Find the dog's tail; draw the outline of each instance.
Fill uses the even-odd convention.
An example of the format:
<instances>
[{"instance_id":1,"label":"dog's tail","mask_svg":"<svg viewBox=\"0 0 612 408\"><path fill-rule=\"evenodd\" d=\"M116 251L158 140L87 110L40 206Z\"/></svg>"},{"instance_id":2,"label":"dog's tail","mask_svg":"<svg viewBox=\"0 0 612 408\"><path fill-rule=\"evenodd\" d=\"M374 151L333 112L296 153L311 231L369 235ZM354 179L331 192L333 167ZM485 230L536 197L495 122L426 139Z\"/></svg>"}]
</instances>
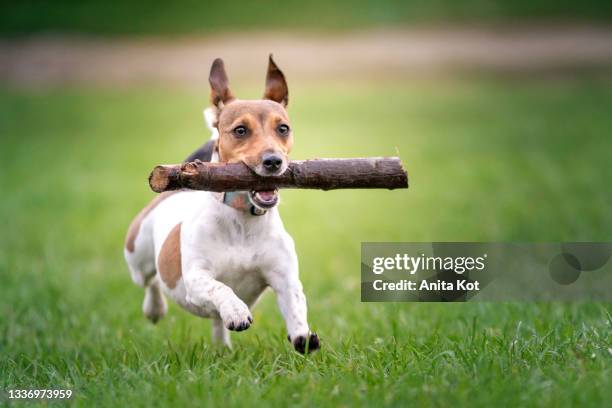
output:
<instances>
[{"instance_id":1,"label":"dog's tail","mask_svg":"<svg viewBox=\"0 0 612 408\"><path fill-rule=\"evenodd\" d=\"M211 162L214 154L217 148L217 141L219 137L218 131L216 127L214 126L214 122L216 119L214 112L212 108L208 108L203 111L204 118L207 126L211 131L212 133L210 140L203 145L191 154L184 162L189 162L194 161L198 159L204 162Z\"/></svg>"}]
</instances>

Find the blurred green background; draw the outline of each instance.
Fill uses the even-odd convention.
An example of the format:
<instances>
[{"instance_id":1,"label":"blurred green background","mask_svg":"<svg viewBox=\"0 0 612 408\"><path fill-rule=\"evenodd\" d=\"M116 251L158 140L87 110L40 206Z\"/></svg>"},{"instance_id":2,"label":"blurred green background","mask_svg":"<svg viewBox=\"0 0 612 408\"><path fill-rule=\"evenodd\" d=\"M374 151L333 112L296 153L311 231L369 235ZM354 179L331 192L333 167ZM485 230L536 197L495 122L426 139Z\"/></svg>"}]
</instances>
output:
<instances>
[{"instance_id":1,"label":"blurred green background","mask_svg":"<svg viewBox=\"0 0 612 408\"><path fill-rule=\"evenodd\" d=\"M55 32L91 33L105 35L138 34L203 34L225 31L296 29L315 30L339 30L353 28L401 26L408 24L448 24L518 22L545 20L549 21L609 21L612 17L612 5L608 2L596 0L575 1L571 0L517 0L513 1L495 0L466 0L462 1L444 0L369 0L356 2L348 0L326 1L273 0L251 1L242 0L225 2L192 0L172 2L164 1L125 0L120 2L60 0L28 0L17 2L4 2L0 7L0 33L18 35L40 32Z\"/></svg>"},{"instance_id":2,"label":"blurred green background","mask_svg":"<svg viewBox=\"0 0 612 408\"><path fill-rule=\"evenodd\" d=\"M0 94L0 221L0 390L31 388L72 388L76 405L127 406L179 405L378 406L469 406L604 406L612 397L610 382L612 354L610 304L589 302L568 304L360 304L360 242L367 241L607 241L611 239L612 76L606 64L567 71L550 65L544 70L447 72L436 75L414 75L396 67L374 66L349 79L340 74L303 77L286 69L291 95L289 110L296 138L293 158L400 155L410 173L411 188L404 191L283 191L280 210L286 227L296 241L311 324L322 338L323 350L306 358L291 351L273 295L268 293L254 311L255 324L248 331L233 335L234 351L216 350L210 343L210 324L171 305L168 316L154 327L141 316L142 290L132 284L122 257L123 237L131 218L153 197L145 179L154 164L180 161L210 136L200 112L207 105L208 89L201 84L126 81L95 83L64 76L60 80L28 76L19 82L2 70ZM445 24L526 23L535 32L557 20L606 28L611 7L601 2L505 2L476 0L470 1L335 3L313 2L304 10L293 2L174 3L146 4L135 1L110 6L105 3L36 2L2 5L0 54L15 58L7 49L21 50L25 36L37 39L44 33L113 35L113 44L132 39L126 35L216 35L246 29L338 29L350 37L350 29L379 26L412 27L411 21L446 28ZM260 97L266 54L258 61L243 61L246 72L232 88L242 98ZM75 69L67 52L67 70ZM31 69L14 63L13 70ZM205 82L208 66L200 67Z\"/></svg>"}]
</instances>

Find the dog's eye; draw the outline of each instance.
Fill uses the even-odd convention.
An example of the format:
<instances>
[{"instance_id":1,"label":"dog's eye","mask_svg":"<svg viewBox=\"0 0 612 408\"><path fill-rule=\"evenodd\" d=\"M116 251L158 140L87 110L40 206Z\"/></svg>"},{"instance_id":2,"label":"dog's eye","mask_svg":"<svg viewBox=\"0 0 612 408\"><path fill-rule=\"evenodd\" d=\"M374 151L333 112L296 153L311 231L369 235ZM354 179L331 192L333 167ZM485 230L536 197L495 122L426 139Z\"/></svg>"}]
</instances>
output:
<instances>
[{"instance_id":1,"label":"dog's eye","mask_svg":"<svg viewBox=\"0 0 612 408\"><path fill-rule=\"evenodd\" d=\"M283 135L287 135L289 132L289 126L284 124L282 124L278 126L277 130L279 134Z\"/></svg>"},{"instance_id":2,"label":"dog's eye","mask_svg":"<svg viewBox=\"0 0 612 408\"><path fill-rule=\"evenodd\" d=\"M239 137L243 137L247 135L247 128L244 126L237 126L233 131L236 136Z\"/></svg>"}]
</instances>

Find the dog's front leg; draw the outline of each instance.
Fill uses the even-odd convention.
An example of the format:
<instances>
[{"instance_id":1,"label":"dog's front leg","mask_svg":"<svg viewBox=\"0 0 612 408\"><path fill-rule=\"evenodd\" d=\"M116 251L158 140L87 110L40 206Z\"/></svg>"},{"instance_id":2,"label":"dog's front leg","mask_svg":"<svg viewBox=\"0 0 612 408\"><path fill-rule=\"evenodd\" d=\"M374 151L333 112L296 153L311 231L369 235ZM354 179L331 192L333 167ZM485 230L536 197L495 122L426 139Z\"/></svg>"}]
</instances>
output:
<instances>
[{"instance_id":1,"label":"dog's front leg","mask_svg":"<svg viewBox=\"0 0 612 408\"><path fill-rule=\"evenodd\" d=\"M288 333L288 339L297 351L303 354L306 352L311 352L319 348L319 339L316 333L310 333L309 326L307 320L307 309L306 300L301 282L299 278L297 257L294 253L285 258L289 262L284 262L268 272L266 278L269 285L276 292L279 308L285 320Z\"/></svg>"},{"instance_id":2,"label":"dog's front leg","mask_svg":"<svg viewBox=\"0 0 612 408\"><path fill-rule=\"evenodd\" d=\"M231 288L211 277L213 276L208 270L192 266L184 276L184 281L186 289L186 300L193 305L216 311L219 315L225 327L230 330L239 331L248 329L253 321L252 316L248 307L242 300L238 298Z\"/></svg>"}]
</instances>

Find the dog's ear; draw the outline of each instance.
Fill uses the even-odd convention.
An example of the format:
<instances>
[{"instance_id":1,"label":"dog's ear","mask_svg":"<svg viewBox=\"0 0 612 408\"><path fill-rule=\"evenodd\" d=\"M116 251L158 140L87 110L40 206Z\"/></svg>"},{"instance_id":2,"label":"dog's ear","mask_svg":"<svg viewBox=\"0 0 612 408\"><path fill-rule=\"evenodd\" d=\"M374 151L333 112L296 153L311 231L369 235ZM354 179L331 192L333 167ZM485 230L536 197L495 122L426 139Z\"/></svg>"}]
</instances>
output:
<instances>
[{"instance_id":1,"label":"dog's ear","mask_svg":"<svg viewBox=\"0 0 612 408\"><path fill-rule=\"evenodd\" d=\"M211 103L219 109L225 104L235 99L229 88L229 83L225 69L224 64L222 59L218 58L213 61L209 77L209 81L211 88Z\"/></svg>"},{"instance_id":2,"label":"dog's ear","mask_svg":"<svg viewBox=\"0 0 612 408\"><path fill-rule=\"evenodd\" d=\"M275 63L272 57L272 54L270 54L267 74L266 79L266 87L264 95L264 99L269 99L277 102L287 107L288 102L288 87L284 75Z\"/></svg>"}]
</instances>

